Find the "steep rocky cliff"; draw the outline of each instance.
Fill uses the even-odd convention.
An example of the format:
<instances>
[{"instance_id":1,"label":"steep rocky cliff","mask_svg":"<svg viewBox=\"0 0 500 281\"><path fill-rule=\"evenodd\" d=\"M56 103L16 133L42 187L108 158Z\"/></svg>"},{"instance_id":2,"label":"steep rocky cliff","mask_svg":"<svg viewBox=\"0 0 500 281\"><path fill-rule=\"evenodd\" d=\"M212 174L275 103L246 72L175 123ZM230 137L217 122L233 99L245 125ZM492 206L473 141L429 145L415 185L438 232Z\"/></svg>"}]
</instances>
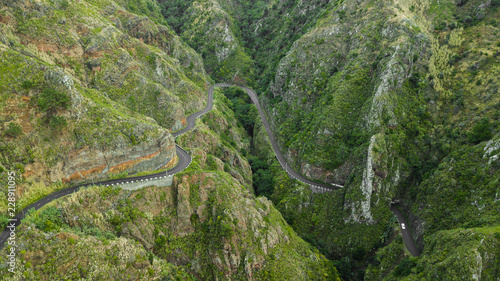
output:
<instances>
[{"instance_id":1,"label":"steep rocky cliff","mask_svg":"<svg viewBox=\"0 0 500 281\"><path fill-rule=\"evenodd\" d=\"M177 138L193 157L191 165L184 171L175 175L172 187L149 187L136 191L125 191L115 187L96 187L88 188L57 201L26 218L18 232L20 258L16 267L21 268L11 280L26 278L56 279L60 276L77 276L88 279L131 280L142 279L177 278L183 280L340 280L334 266L316 249L299 237L267 198L253 196L251 172L248 162L241 152L249 147L248 137L228 105L229 101L216 89L213 111L197 122L195 129Z\"/></svg>"},{"instance_id":2,"label":"steep rocky cliff","mask_svg":"<svg viewBox=\"0 0 500 281\"><path fill-rule=\"evenodd\" d=\"M231 103L217 92L214 111L197 121L196 129L177 138L194 159L190 167L182 174L160 200L168 212L157 222L144 211L127 213L133 201L102 205L113 213L98 230L112 237L119 235L136 240L163 261L162 265L187 276L186 270L198 277L249 278L295 277L317 279L332 264L306 250L291 254L293 261L280 259L287 250L304 248L303 241L295 237L267 200L252 198L257 177L249 154L258 156L270 188L267 195L298 235L321 251L337 267L345 280L499 279L498 247L500 150L500 71L499 0L437 1L274 1L221 0L199 1L5 1L0 11L0 50L3 60L0 76L1 174L13 169L21 175L19 193L22 206L69 182L154 169L165 163L175 164L173 141L168 131L182 128L186 115L200 109L205 103L205 88L212 79L250 85L257 89L280 148L292 167L314 180L345 185L342 189L326 194L313 194L307 186L289 178L277 162L259 120L251 120L253 136L248 136L230 109ZM395 203L407 217L412 236L422 250L421 257L410 257L400 237L398 224L389 207ZM297 271L281 272L276 268L294 263ZM0 193L0 208L6 209L5 194ZM122 197L137 196L118 192ZM132 224L130 218L143 218ZM270 231L262 235L261 226ZM78 221L67 224L80 227Z\"/></svg>"},{"instance_id":3,"label":"steep rocky cliff","mask_svg":"<svg viewBox=\"0 0 500 281\"><path fill-rule=\"evenodd\" d=\"M216 79L221 81L232 82L245 85L254 82L255 76L254 63L251 57L245 52L241 40L240 29L238 25L237 12L240 12L237 4L232 1L227 1L231 3L224 3L224 1L196 1L187 9L184 17L185 21L182 27L182 38L198 51L203 56L207 71L210 74Z\"/></svg>"},{"instance_id":4,"label":"steep rocky cliff","mask_svg":"<svg viewBox=\"0 0 500 281\"><path fill-rule=\"evenodd\" d=\"M335 268L320 254L296 235L266 197L256 198L226 172L198 172L178 174L172 187L162 188L150 187L134 192L121 191L115 188L91 188L72 195L28 218L19 233L18 241L22 241L19 247L22 259L18 260L17 278L38 276L45 280L76 274L82 278L105 278L109 280L156 278L163 276L190 274L192 280L237 280L290 279L339 280ZM6 273L1 276L11 278Z\"/></svg>"},{"instance_id":5,"label":"steep rocky cliff","mask_svg":"<svg viewBox=\"0 0 500 281\"><path fill-rule=\"evenodd\" d=\"M244 185L247 189L252 190L252 172L246 156L250 148L250 139L235 117L233 112L229 106L230 101L222 95L220 89L216 88L214 92L214 108L207 114L206 114L193 130L179 137L177 142L184 147L188 147L192 155L199 160L202 169L211 170L226 171L234 177L240 184Z\"/></svg>"},{"instance_id":6,"label":"steep rocky cliff","mask_svg":"<svg viewBox=\"0 0 500 281\"><path fill-rule=\"evenodd\" d=\"M0 9L0 54L2 58L0 86L1 170L17 171L19 185L18 192L21 207L69 183L88 181L158 169L175 163L175 145L168 129L177 130L184 126L186 115L199 110L205 105L207 79L201 57L162 23L159 5L151 0L138 10L133 1L122 2L106 1L7 1ZM2 211L6 206L6 193L1 192ZM137 10L138 15L128 11Z\"/></svg>"},{"instance_id":7,"label":"steep rocky cliff","mask_svg":"<svg viewBox=\"0 0 500 281\"><path fill-rule=\"evenodd\" d=\"M342 267L362 267L372 263L375 268L383 267L378 260L367 259L373 249L388 243L394 227L388 207L393 202L398 202L408 215L413 236L426 251L432 236L447 229L484 226L485 230L498 223L499 218L495 211L498 175L495 145L499 130L498 97L499 75L498 2L469 1L465 3L439 2L341 2L327 4L313 28L293 43L278 64L274 75L262 98L282 149L293 166L307 176L323 181L345 184L345 188L327 195L316 196L314 206L302 208L308 196L298 192L289 192L285 196L277 194L276 204L303 237L309 236ZM471 278L492 278L499 271L487 271L488 265L476 263L467 274ZM417 265L433 259L430 253L415 263L407 263L413 276L427 276L432 270L428 268L420 269ZM474 253L474 246L468 246L454 253L455 257ZM459 264L447 267L441 276L453 276ZM346 270L345 278L362 279L360 270L353 274ZM298 214L283 211L291 205L302 206ZM493 243L483 248L497 260ZM297 3L293 9L298 15L308 10ZM392 261L402 261L405 254L401 256Z\"/></svg>"}]
</instances>

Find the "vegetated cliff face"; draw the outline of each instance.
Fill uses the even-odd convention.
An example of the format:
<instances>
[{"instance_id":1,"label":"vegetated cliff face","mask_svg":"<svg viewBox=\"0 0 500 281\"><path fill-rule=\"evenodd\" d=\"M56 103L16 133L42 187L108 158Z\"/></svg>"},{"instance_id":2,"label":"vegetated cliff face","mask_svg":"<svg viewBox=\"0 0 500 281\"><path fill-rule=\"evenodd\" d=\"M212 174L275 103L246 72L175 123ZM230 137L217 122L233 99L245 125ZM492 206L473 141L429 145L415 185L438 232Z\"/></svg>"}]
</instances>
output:
<instances>
[{"instance_id":1,"label":"vegetated cliff face","mask_svg":"<svg viewBox=\"0 0 500 281\"><path fill-rule=\"evenodd\" d=\"M251 189L251 172L247 159L239 152L249 146L245 131L236 121L234 114L228 106L229 102L217 88L213 110L198 122L193 130L179 137L179 141L191 154L194 159L188 168L175 176L171 187L148 187L135 191L125 191L115 187L88 188L57 201L23 221L23 227L18 230L18 241L25 241L20 247L19 271L15 278L38 275L43 279L50 279L77 274L82 278L108 279L113 280L158 278L167 277L185 280L296 280L340 280L334 266L316 249L302 240L286 222L270 201L264 197L255 198ZM102 267L93 267L91 260L102 263Z\"/></svg>"},{"instance_id":2,"label":"vegetated cliff face","mask_svg":"<svg viewBox=\"0 0 500 281\"><path fill-rule=\"evenodd\" d=\"M207 79L201 57L167 27L153 21L162 22L158 5L151 1L139 10L149 18L130 13L126 9L134 9L134 1L119 3L112 1L24 1L8 1L0 10L1 102L1 168L4 175L6 170L15 170L19 178L21 207L63 185L54 182L72 182L101 179L110 175L155 170L175 162L175 144L167 128L174 130L182 128L186 115L205 107ZM2 193L2 208L7 206L6 196Z\"/></svg>"},{"instance_id":3,"label":"vegetated cliff face","mask_svg":"<svg viewBox=\"0 0 500 281\"><path fill-rule=\"evenodd\" d=\"M26 219L24 226L17 231L21 258L17 259L17 278L33 276L49 279L76 274L82 278L104 278L112 280L157 278L177 274L184 280L239 280L288 279L339 280L335 269L324 256L320 254L296 235L292 228L288 226L280 214L265 197L256 198L226 172L216 172L191 171L176 176L172 187L149 187L136 191L121 191L116 187L90 188L65 198ZM4 267L2 277L11 278ZM101 266L94 266L98 261Z\"/></svg>"},{"instance_id":4,"label":"vegetated cliff face","mask_svg":"<svg viewBox=\"0 0 500 281\"><path fill-rule=\"evenodd\" d=\"M186 11L183 20L185 21L182 27L182 33L181 37L200 53L203 56L206 69L208 73L218 80L228 82L232 82L244 85L253 83L255 78L254 69L254 63L249 55L245 53L241 40L240 29L238 25L238 18L235 19L238 4L231 1L208 1L194 1Z\"/></svg>"},{"instance_id":5,"label":"vegetated cliff face","mask_svg":"<svg viewBox=\"0 0 500 281\"><path fill-rule=\"evenodd\" d=\"M17 269L13 275L4 268L0 269L3 273L0 280L54 280L66 278L90 278L100 280L152 280L160 278L169 278L181 280L195 280L197 279L182 268L166 262L165 260L154 257L135 241L124 237L115 238L111 233L89 235L80 231L80 229L65 229L53 228L50 233L39 230L34 224L24 224L18 228L20 234L18 238L28 242L20 245L19 249ZM98 232L99 228L93 228L93 231Z\"/></svg>"},{"instance_id":6,"label":"vegetated cliff face","mask_svg":"<svg viewBox=\"0 0 500 281\"><path fill-rule=\"evenodd\" d=\"M377 252L376 259L380 262L380 266L371 266L366 270L365 280L410 280L414 279L425 280L459 280L465 278L469 280L496 280L500 274L498 264L498 246L500 242L498 232L498 227L480 227L482 228L456 229L441 231L426 238L424 250L420 258L405 257L402 240L397 238L393 243Z\"/></svg>"},{"instance_id":7,"label":"vegetated cliff face","mask_svg":"<svg viewBox=\"0 0 500 281\"><path fill-rule=\"evenodd\" d=\"M495 146L499 131L498 66L499 56L498 21L498 4L470 0L467 4L405 1L396 3L374 2L331 3L321 15L315 27L295 42L279 63L267 91L262 98L282 149L291 164L305 175L322 181L345 184L346 188L314 199L314 205L303 208L302 202L307 202L305 195L299 192L276 196L278 208L303 237L310 236L335 260L349 255L349 260L338 261L347 266L365 266L372 249L388 243L393 226L388 208L391 201L399 201L409 216L413 235L426 252L427 238L444 230L465 227L491 226L498 223L499 217L496 213L498 187L496 183L499 175ZM482 278L491 278L498 271L487 271L487 264L471 265L471 272L482 271ZM416 267L410 273L415 277L430 275L430 269ZM484 247L489 255L497 255L491 243ZM302 206L295 215L286 210L291 206ZM434 258L431 252L420 259L424 263ZM466 254L474 253L474 247L464 247ZM443 274L449 276L455 268L447 268ZM382 268L376 261L372 266ZM476 272L469 277L480 276Z\"/></svg>"},{"instance_id":8,"label":"vegetated cliff face","mask_svg":"<svg viewBox=\"0 0 500 281\"><path fill-rule=\"evenodd\" d=\"M300 235L313 235L333 260L347 255L351 260L362 259L382 240L387 239L387 229L392 227L389 222L392 215L388 207L396 192L401 179L408 173L404 166L406 162L395 150L396 146L383 133L395 128L416 110L417 102L424 99L408 85L407 80L420 70L419 61L426 58L429 44L409 26L396 20L391 8L378 1L369 5L365 3L345 3L329 6L315 27L295 42L288 53L280 61L274 77L263 99L281 147L291 165L306 176L326 182L344 184L346 188L319 197L312 206L301 206L299 214L293 215L288 209L294 209L293 205L307 202L308 192L292 193L279 198L283 203L276 203L297 228L308 229Z\"/></svg>"},{"instance_id":9,"label":"vegetated cliff face","mask_svg":"<svg viewBox=\"0 0 500 281\"><path fill-rule=\"evenodd\" d=\"M248 150L250 152L250 139L230 108L230 102L221 92L221 88L214 88L214 105L212 110L208 113L199 121L194 129L178 137L177 141L182 147L186 147L190 152L199 162L203 169L210 170L225 171L230 174L241 184L251 191L253 190L252 185L252 170L246 158Z\"/></svg>"},{"instance_id":10,"label":"vegetated cliff face","mask_svg":"<svg viewBox=\"0 0 500 281\"><path fill-rule=\"evenodd\" d=\"M275 76L268 90L268 107L278 135L291 163L303 173L313 178L327 182L345 183L352 169L355 158L362 159L367 158L366 148L380 146L383 151L386 145L376 134L386 127L395 127L404 120L404 116L411 113L414 106L408 101L418 102L418 96L403 84L420 69L419 61L426 58L428 46L425 37L414 32L410 26L399 22L390 12L392 8L379 3L366 7L363 3L358 6L346 4L330 9L319 22L317 26L294 43L291 49L280 62ZM363 181L372 181L374 175L370 170ZM407 103L404 108L397 103ZM354 152L364 144L364 149ZM387 177L380 174L382 179Z\"/></svg>"}]
</instances>

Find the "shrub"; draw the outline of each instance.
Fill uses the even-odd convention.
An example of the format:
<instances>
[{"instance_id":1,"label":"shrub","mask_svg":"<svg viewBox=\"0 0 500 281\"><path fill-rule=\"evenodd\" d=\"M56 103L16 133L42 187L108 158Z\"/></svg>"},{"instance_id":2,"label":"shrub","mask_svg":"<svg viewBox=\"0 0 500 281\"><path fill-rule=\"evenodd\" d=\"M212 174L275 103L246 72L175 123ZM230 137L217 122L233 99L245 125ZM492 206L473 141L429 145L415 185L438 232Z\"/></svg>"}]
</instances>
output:
<instances>
[{"instance_id":1,"label":"shrub","mask_svg":"<svg viewBox=\"0 0 500 281\"><path fill-rule=\"evenodd\" d=\"M208 155L205 166L205 170L211 170L216 171L218 166L216 161L212 155Z\"/></svg>"},{"instance_id":2,"label":"shrub","mask_svg":"<svg viewBox=\"0 0 500 281\"><path fill-rule=\"evenodd\" d=\"M346 12L345 10L341 10L340 12L339 10L339 17L341 20L344 19Z\"/></svg>"},{"instance_id":3,"label":"shrub","mask_svg":"<svg viewBox=\"0 0 500 281\"><path fill-rule=\"evenodd\" d=\"M14 165L14 168L22 173L23 173L25 172L24 165L20 163L18 163Z\"/></svg>"},{"instance_id":4,"label":"shrub","mask_svg":"<svg viewBox=\"0 0 500 281\"><path fill-rule=\"evenodd\" d=\"M31 89L34 85L34 83L30 80L26 80L22 82L21 87L24 89Z\"/></svg>"},{"instance_id":5,"label":"shrub","mask_svg":"<svg viewBox=\"0 0 500 281\"><path fill-rule=\"evenodd\" d=\"M8 128L3 132L7 135L13 137L17 136L22 134L22 129L20 125L16 123L12 122L10 124L9 122Z\"/></svg>"},{"instance_id":6,"label":"shrub","mask_svg":"<svg viewBox=\"0 0 500 281\"><path fill-rule=\"evenodd\" d=\"M68 0L63 0L62 2L61 0L60 7L60 8L64 10L65 9L69 6L69 4Z\"/></svg>"},{"instance_id":7,"label":"shrub","mask_svg":"<svg viewBox=\"0 0 500 281\"><path fill-rule=\"evenodd\" d=\"M58 129L62 128L67 126L67 122L65 118L62 116L51 116L49 119L49 125L51 128Z\"/></svg>"},{"instance_id":8,"label":"shrub","mask_svg":"<svg viewBox=\"0 0 500 281\"><path fill-rule=\"evenodd\" d=\"M71 104L70 98L67 94L57 91L53 89L45 89L38 99L38 104L42 112L48 112L49 114L53 113L59 109L68 109Z\"/></svg>"},{"instance_id":9,"label":"shrub","mask_svg":"<svg viewBox=\"0 0 500 281\"><path fill-rule=\"evenodd\" d=\"M109 179L122 179L128 177L128 172L125 171L123 172L111 174L109 175Z\"/></svg>"},{"instance_id":10,"label":"shrub","mask_svg":"<svg viewBox=\"0 0 500 281\"><path fill-rule=\"evenodd\" d=\"M7 225L10 220L10 219L7 215L3 214L0 214L0 229L5 229L3 228L7 226Z\"/></svg>"},{"instance_id":11,"label":"shrub","mask_svg":"<svg viewBox=\"0 0 500 281\"><path fill-rule=\"evenodd\" d=\"M147 62L153 67L157 66L156 65L156 58L157 60L156 54L152 53L150 54L146 57Z\"/></svg>"},{"instance_id":12,"label":"shrub","mask_svg":"<svg viewBox=\"0 0 500 281\"><path fill-rule=\"evenodd\" d=\"M483 118L480 122L473 127L472 132L469 133L468 137L470 142L474 143L478 143L491 139L492 135L492 133L490 127L491 124L487 118Z\"/></svg>"},{"instance_id":13,"label":"shrub","mask_svg":"<svg viewBox=\"0 0 500 281\"><path fill-rule=\"evenodd\" d=\"M416 264L415 260L412 258L408 258L408 257L404 259L395 267L394 274L396 276L406 276L410 274L411 272L411 268L413 268Z\"/></svg>"},{"instance_id":14,"label":"shrub","mask_svg":"<svg viewBox=\"0 0 500 281\"><path fill-rule=\"evenodd\" d=\"M434 30L439 31L444 30L447 26L446 22L442 22L434 26Z\"/></svg>"},{"instance_id":15,"label":"shrub","mask_svg":"<svg viewBox=\"0 0 500 281\"><path fill-rule=\"evenodd\" d=\"M250 156L248 160L251 166L252 171L253 175L253 185L257 195L262 195L268 197L273 194L274 190L274 179L270 169L269 170L269 165L267 162L260 159L256 157Z\"/></svg>"},{"instance_id":16,"label":"shrub","mask_svg":"<svg viewBox=\"0 0 500 281\"><path fill-rule=\"evenodd\" d=\"M35 224L36 227L46 232L56 230L60 228L64 224L60 210L53 206L45 208L42 212L37 213L34 208L29 210L29 214L24 221Z\"/></svg>"},{"instance_id":17,"label":"shrub","mask_svg":"<svg viewBox=\"0 0 500 281\"><path fill-rule=\"evenodd\" d=\"M135 136L136 135L131 135L130 138L132 145L137 145L139 142Z\"/></svg>"}]
</instances>

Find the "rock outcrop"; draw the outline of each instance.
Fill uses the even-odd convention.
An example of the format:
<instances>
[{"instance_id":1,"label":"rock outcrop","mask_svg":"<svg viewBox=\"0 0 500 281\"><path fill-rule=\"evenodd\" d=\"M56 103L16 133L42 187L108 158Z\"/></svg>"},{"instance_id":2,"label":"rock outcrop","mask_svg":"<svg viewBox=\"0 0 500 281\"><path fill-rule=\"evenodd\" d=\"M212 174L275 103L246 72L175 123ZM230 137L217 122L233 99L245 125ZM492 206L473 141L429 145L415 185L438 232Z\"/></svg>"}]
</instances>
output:
<instances>
[{"instance_id":1,"label":"rock outcrop","mask_svg":"<svg viewBox=\"0 0 500 281\"><path fill-rule=\"evenodd\" d=\"M161 13L158 6L149 12L148 17L139 16L125 9L122 4L112 1L99 2L83 1L11 1L9 5L3 6L0 12L0 56L2 61L0 76L0 130L7 132L1 136L1 170L14 170L23 177L17 196L23 198L22 206L62 186L54 182L72 183L97 180L163 168L175 162L175 146L169 130L177 130L184 126L186 115L205 107L207 79L201 57L166 26L161 24ZM52 101L54 108L43 107L46 92L70 99L63 107ZM3 194L0 198L2 209L7 203Z\"/></svg>"}]
</instances>

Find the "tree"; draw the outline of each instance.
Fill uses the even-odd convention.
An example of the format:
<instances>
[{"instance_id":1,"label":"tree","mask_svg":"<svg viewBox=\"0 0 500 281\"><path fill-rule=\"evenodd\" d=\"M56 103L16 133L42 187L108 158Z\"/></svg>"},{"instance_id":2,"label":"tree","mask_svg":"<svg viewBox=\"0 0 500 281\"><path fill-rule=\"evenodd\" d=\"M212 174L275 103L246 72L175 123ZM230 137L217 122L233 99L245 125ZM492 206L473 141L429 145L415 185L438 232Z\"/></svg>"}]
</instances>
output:
<instances>
[{"instance_id":1,"label":"tree","mask_svg":"<svg viewBox=\"0 0 500 281\"><path fill-rule=\"evenodd\" d=\"M70 100L69 96L64 93L59 92L53 89L45 89L38 99L38 104L42 111L42 112L46 112L53 113L59 109L68 109L71 104L71 100Z\"/></svg>"},{"instance_id":2,"label":"tree","mask_svg":"<svg viewBox=\"0 0 500 281\"><path fill-rule=\"evenodd\" d=\"M488 119L487 118L483 118L480 122L473 127L472 132L468 134L469 141L473 143L477 143L491 139L492 135L492 133L490 129L490 123Z\"/></svg>"},{"instance_id":3,"label":"tree","mask_svg":"<svg viewBox=\"0 0 500 281\"><path fill-rule=\"evenodd\" d=\"M42 93L38 98L38 104L42 112L46 112L46 117L45 121L52 127L58 127L66 125L66 120L61 116L53 116L56 114L58 109L67 109L70 107L71 103L70 97L66 93L59 92L53 89L45 89Z\"/></svg>"},{"instance_id":4,"label":"tree","mask_svg":"<svg viewBox=\"0 0 500 281\"><path fill-rule=\"evenodd\" d=\"M258 195L262 195L267 197L270 198L274 191L274 180L272 175L269 169L263 170L264 169L260 169L255 173L253 175L253 184L256 189L257 196Z\"/></svg>"}]
</instances>

